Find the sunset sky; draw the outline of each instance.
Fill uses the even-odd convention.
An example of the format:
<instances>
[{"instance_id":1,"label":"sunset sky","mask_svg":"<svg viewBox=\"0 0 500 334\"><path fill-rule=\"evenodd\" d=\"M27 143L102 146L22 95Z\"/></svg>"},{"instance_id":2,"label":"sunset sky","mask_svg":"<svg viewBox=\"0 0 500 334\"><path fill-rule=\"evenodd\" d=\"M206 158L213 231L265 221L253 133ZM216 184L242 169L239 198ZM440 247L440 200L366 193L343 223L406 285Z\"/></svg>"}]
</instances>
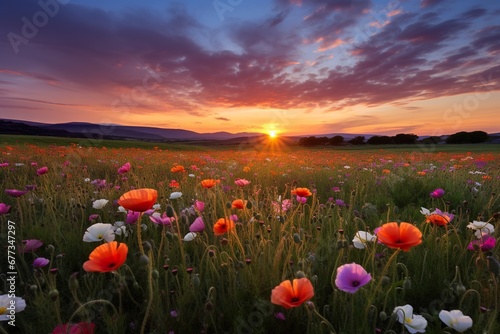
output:
<instances>
[{"instance_id":1,"label":"sunset sky","mask_svg":"<svg viewBox=\"0 0 500 334\"><path fill-rule=\"evenodd\" d=\"M491 133L500 131L500 24L500 1L414 0L217 0L154 1L48 0L33 1L4 0L0 5L0 118L19 119L47 123L69 122L73 121L188 129L199 132L267 132L274 130L282 134L305 135L340 133L441 135L464 131L482 130Z\"/></svg>"}]
</instances>

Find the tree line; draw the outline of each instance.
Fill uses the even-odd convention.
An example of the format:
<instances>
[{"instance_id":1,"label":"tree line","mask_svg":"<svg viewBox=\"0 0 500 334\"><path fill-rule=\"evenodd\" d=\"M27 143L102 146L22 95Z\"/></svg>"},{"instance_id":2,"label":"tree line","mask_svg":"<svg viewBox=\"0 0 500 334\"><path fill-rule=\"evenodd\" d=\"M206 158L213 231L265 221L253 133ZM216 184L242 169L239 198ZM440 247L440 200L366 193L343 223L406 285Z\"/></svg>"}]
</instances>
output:
<instances>
[{"instance_id":1,"label":"tree line","mask_svg":"<svg viewBox=\"0 0 500 334\"><path fill-rule=\"evenodd\" d=\"M481 143L486 142L490 139L487 133L483 131L477 131L467 132L461 131L447 137L445 140L438 136L433 136L419 140L417 135L413 134L397 134L394 136L373 136L366 140L365 136L357 136L347 141L346 141L344 137L339 135L329 138L325 136L323 137L318 137L312 136L300 138L298 144L301 146L324 146L328 145L337 146L352 144L350 145L360 145L367 144L371 145L408 144L415 144L419 143L430 144L435 144L443 142L450 144Z\"/></svg>"}]
</instances>

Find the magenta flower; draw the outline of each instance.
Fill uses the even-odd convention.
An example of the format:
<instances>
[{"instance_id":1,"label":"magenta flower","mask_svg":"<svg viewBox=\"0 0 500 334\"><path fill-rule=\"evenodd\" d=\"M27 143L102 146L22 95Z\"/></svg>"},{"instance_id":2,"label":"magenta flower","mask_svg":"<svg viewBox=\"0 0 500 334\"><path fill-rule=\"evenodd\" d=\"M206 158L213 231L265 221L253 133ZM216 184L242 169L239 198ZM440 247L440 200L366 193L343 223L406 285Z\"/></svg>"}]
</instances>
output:
<instances>
[{"instance_id":1,"label":"magenta flower","mask_svg":"<svg viewBox=\"0 0 500 334\"><path fill-rule=\"evenodd\" d=\"M136 212L132 211L129 210L126 217L125 223L128 224L133 224L137 222L139 218L140 214L140 212Z\"/></svg>"},{"instance_id":2,"label":"magenta flower","mask_svg":"<svg viewBox=\"0 0 500 334\"><path fill-rule=\"evenodd\" d=\"M171 218L167 216L167 215L165 211L161 216L159 213L155 213L153 214L149 217L152 222L158 225L171 225L171 222L175 220L174 219L173 217Z\"/></svg>"},{"instance_id":3,"label":"magenta flower","mask_svg":"<svg viewBox=\"0 0 500 334\"><path fill-rule=\"evenodd\" d=\"M50 261L48 259L41 257L37 257L33 262L32 266L35 268L41 268L47 265Z\"/></svg>"},{"instance_id":4,"label":"magenta flower","mask_svg":"<svg viewBox=\"0 0 500 334\"><path fill-rule=\"evenodd\" d=\"M438 188L436 189L430 193L430 196L435 199L440 198L445 194L445 191L442 189L440 188Z\"/></svg>"},{"instance_id":5,"label":"magenta flower","mask_svg":"<svg viewBox=\"0 0 500 334\"><path fill-rule=\"evenodd\" d=\"M335 202L336 205L342 207L346 207L346 205L344 201L340 199L336 199Z\"/></svg>"},{"instance_id":6,"label":"magenta flower","mask_svg":"<svg viewBox=\"0 0 500 334\"><path fill-rule=\"evenodd\" d=\"M474 240L470 242L467 248L469 250L474 251L479 249L482 252L490 251L491 250L495 247L496 243L496 239L490 235L489 234L485 234L478 240Z\"/></svg>"},{"instance_id":7,"label":"magenta flower","mask_svg":"<svg viewBox=\"0 0 500 334\"><path fill-rule=\"evenodd\" d=\"M25 190L10 189L6 189L5 192L6 193L10 196L13 197L20 197L27 193L29 191Z\"/></svg>"},{"instance_id":8,"label":"magenta flower","mask_svg":"<svg viewBox=\"0 0 500 334\"><path fill-rule=\"evenodd\" d=\"M205 225L201 217L197 217L191 225L190 224L189 231L192 232L203 232L205 229Z\"/></svg>"},{"instance_id":9,"label":"magenta flower","mask_svg":"<svg viewBox=\"0 0 500 334\"><path fill-rule=\"evenodd\" d=\"M204 202L196 200L194 204L195 209L199 211L200 212L202 212L204 210L205 204Z\"/></svg>"},{"instance_id":10,"label":"magenta flower","mask_svg":"<svg viewBox=\"0 0 500 334\"><path fill-rule=\"evenodd\" d=\"M0 215L2 215L8 213L11 207L12 206L7 205L4 203L0 203Z\"/></svg>"},{"instance_id":11,"label":"magenta flower","mask_svg":"<svg viewBox=\"0 0 500 334\"><path fill-rule=\"evenodd\" d=\"M36 172L38 176L39 174L39 176L47 173L48 171L48 167L41 167L43 168L39 168Z\"/></svg>"},{"instance_id":12,"label":"magenta flower","mask_svg":"<svg viewBox=\"0 0 500 334\"><path fill-rule=\"evenodd\" d=\"M131 167L130 163L128 162L126 163L118 169L118 174L124 174L130 171Z\"/></svg>"},{"instance_id":13,"label":"magenta flower","mask_svg":"<svg viewBox=\"0 0 500 334\"><path fill-rule=\"evenodd\" d=\"M307 201L307 197L302 197L298 195L297 194L296 199L299 203L305 204Z\"/></svg>"},{"instance_id":14,"label":"magenta flower","mask_svg":"<svg viewBox=\"0 0 500 334\"><path fill-rule=\"evenodd\" d=\"M28 240L23 240L23 245L18 248L18 251L21 253L28 253L36 251L39 248L43 245L43 242L39 240L35 239L30 239Z\"/></svg>"},{"instance_id":15,"label":"magenta flower","mask_svg":"<svg viewBox=\"0 0 500 334\"><path fill-rule=\"evenodd\" d=\"M0 167L8 167L9 165L9 163L7 162L3 162L5 163L0 163Z\"/></svg>"},{"instance_id":16,"label":"magenta flower","mask_svg":"<svg viewBox=\"0 0 500 334\"><path fill-rule=\"evenodd\" d=\"M245 179L241 179L239 178L235 180L235 184L240 187L242 187L246 186L251 183L251 182Z\"/></svg>"},{"instance_id":17,"label":"magenta flower","mask_svg":"<svg viewBox=\"0 0 500 334\"><path fill-rule=\"evenodd\" d=\"M335 285L341 290L348 293L355 293L360 288L370 282L372 278L370 274L361 266L353 262L354 263L343 265L337 268L337 276L335 281Z\"/></svg>"}]
</instances>

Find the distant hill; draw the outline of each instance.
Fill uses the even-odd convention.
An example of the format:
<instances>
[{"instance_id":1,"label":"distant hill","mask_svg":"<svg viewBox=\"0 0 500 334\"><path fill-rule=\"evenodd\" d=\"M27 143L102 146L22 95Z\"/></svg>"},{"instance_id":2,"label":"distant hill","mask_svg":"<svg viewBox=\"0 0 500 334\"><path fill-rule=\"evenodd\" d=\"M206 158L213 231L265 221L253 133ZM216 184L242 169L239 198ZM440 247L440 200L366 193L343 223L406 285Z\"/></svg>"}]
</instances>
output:
<instances>
[{"instance_id":1,"label":"distant hill","mask_svg":"<svg viewBox=\"0 0 500 334\"><path fill-rule=\"evenodd\" d=\"M32 134L40 133L42 136L51 133L55 136L59 134L73 134L77 137L91 137L116 138L146 140L156 141L203 140L226 140L243 137L248 137L261 136L262 134L258 133L248 132L232 133L226 132L204 133L199 133L192 131L180 129L169 129L150 127L111 125L105 125L81 122L76 122L53 124L38 123L19 120L2 120L5 122L10 122L10 126L5 131L0 133L14 133L11 131L17 131L23 134L21 127ZM28 131L27 127L32 127Z\"/></svg>"}]
</instances>

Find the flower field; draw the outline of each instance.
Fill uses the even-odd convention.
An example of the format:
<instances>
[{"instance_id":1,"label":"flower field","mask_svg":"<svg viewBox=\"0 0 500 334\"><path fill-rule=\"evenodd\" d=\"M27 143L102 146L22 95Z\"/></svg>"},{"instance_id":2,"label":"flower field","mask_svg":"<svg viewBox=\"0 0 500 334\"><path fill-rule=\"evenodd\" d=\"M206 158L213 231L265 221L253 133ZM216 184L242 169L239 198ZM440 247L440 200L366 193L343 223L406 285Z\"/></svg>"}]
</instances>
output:
<instances>
[{"instance_id":1,"label":"flower field","mask_svg":"<svg viewBox=\"0 0 500 334\"><path fill-rule=\"evenodd\" d=\"M76 144L65 146L0 145L0 241L2 245L0 299L0 333L435 333L500 333L500 252L497 245L500 216L500 153L460 152L343 151L291 149L286 151L238 149L182 150L80 147Z\"/></svg>"}]
</instances>

